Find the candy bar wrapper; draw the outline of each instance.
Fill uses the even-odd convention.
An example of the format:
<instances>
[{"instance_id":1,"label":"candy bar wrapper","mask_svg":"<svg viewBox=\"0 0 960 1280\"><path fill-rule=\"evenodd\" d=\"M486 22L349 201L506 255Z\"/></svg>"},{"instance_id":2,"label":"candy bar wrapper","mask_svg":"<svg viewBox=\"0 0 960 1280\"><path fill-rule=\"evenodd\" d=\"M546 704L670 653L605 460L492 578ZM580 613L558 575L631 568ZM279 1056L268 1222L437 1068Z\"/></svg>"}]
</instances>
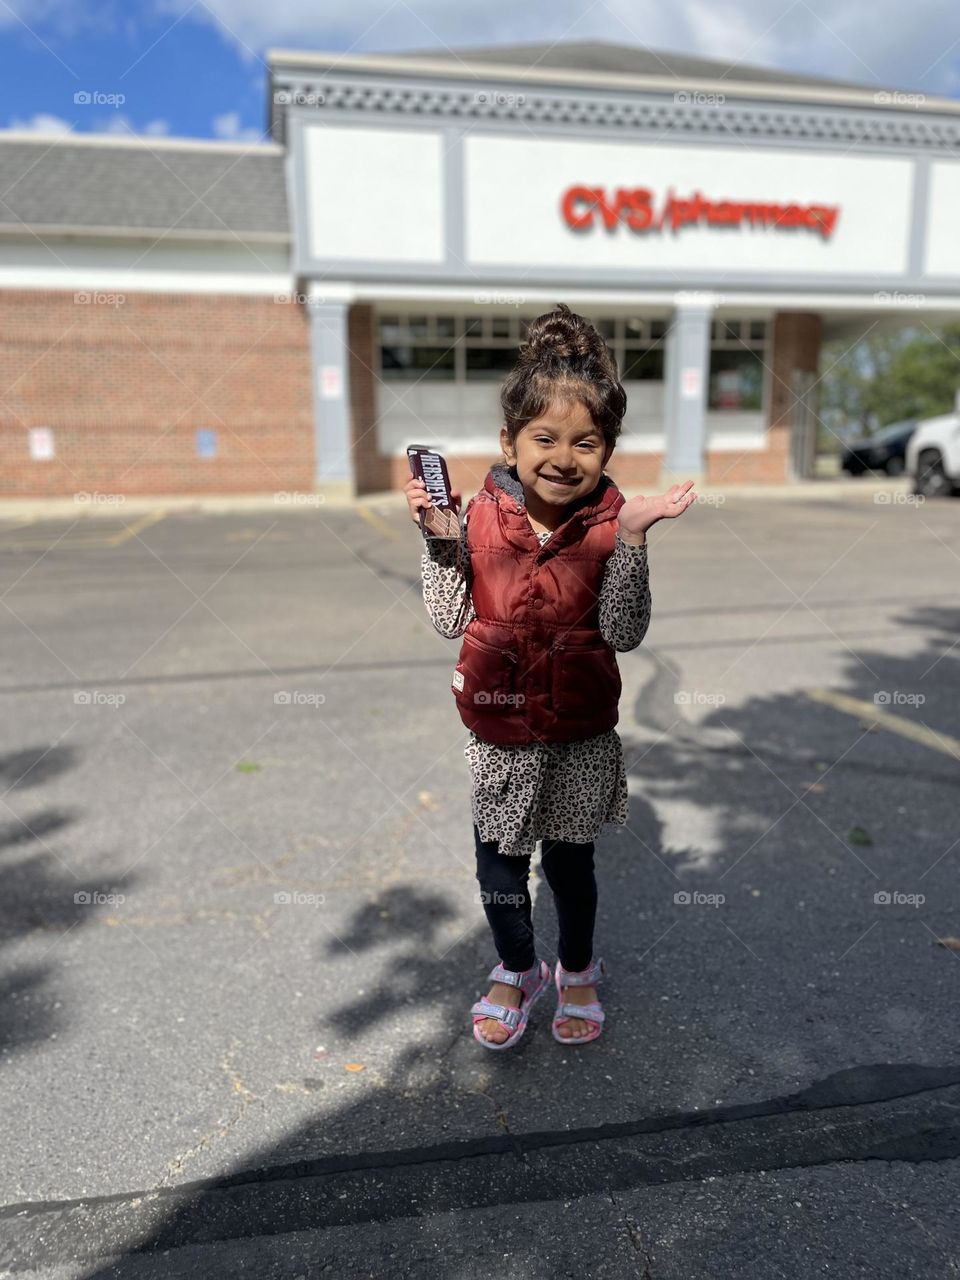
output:
<instances>
[{"instance_id":1,"label":"candy bar wrapper","mask_svg":"<svg viewBox=\"0 0 960 1280\"><path fill-rule=\"evenodd\" d=\"M430 508L419 510L421 532L425 539L432 538L450 540L460 538L460 523L451 495L451 486L446 462L442 455L424 445L411 445L406 448L412 475L423 480L432 504Z\"/></svg>"}]
</instances>

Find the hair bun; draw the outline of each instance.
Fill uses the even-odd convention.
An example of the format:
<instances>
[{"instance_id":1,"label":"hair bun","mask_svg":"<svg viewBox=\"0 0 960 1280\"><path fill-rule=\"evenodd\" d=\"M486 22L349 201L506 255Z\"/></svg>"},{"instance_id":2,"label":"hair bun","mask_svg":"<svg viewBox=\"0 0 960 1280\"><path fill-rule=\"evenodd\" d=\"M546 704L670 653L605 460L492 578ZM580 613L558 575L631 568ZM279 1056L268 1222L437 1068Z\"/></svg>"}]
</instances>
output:
<instances>
[{"instance_id":1,"label":"hair bun","mask_svg":"<svg viewBox=\"0 0 960 1280\"><path fill-rule=\"evenodd\" d=\"M527 331L526 340L521 349L521 355L530 360L540 361L552 359L567 360L598 354L597 343L604 347L602 338L583 318L573 313L567 304L560 303L554 311L546 313L531 321Z\"/></svg>"}]
</instances>

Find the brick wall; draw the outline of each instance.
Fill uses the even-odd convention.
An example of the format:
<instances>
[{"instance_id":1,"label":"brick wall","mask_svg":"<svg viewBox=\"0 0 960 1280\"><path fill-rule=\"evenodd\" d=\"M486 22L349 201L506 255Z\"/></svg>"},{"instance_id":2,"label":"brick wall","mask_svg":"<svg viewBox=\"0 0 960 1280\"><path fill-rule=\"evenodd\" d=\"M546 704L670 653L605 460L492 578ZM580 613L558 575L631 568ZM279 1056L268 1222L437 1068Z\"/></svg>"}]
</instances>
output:
<instances>
[{"instance_id":1,"label":"brick wall","mask_svg":"<svg viewBox=\"0 0 960 1280\"><path fill-rule=\"evenodd\" d=\"M816 373L818 369L822 335L822 320L819 314L806 312L780 312L774 316L769 415L769 435L771 451L782 459L783 475L777 478L786 479L790 447L790 434L795 398L791 389L794 370Z\"/></svg>"},{"instance_id":2,"label":"brick wall","mask_svg":"<svg viewBox=\"0 0 960 1280\"><path fill-rule=\"evenodd\" d=\"M108 294L86 294L92 300L83 304L72 291L0 291L0 496L67 495L83 491L135 494L270 492L313 488L313 411L308 323L304 307L267 297L126 293L118 305L111 305ZM47 462L30 460L27 427L53 427L57 457ZM211 428L217 432L218 457L199 458L195 445L196 428Z\"/></svg>"},{"instance_id":3,"label":"brick wall","mask_svg":"<svg viewBox=\"0 0 960 1280\"><path fill-rule=\"evenodd\" d=\"M262 297L129 293L113 306L107 294L31 291L0 291L0 496L67 495L83 491L130 494L241 493L311 490L314 482L314 426L308 319L303 306ZM710 452L706 460L706 483L779 482L786 480L792 398L789 380L794 369L817 370L822 324L816 313L778 313L773 326L768 450ZM406 460L379 454L376 427L376 337L373 307L357 303L349 313L351 434L357 494L401 488L408 475ZM616 453L609 472L622 486L653 487L659 483L662 455ZM488 457L450 457L451 470L464 491L476 492L499 453L494 448ZM30 459L27 429L35 425L54 429L56 457L48 462ZM194 433L199 427L217 431L218 457L198 457Z\"/></svg>"}]
</instances>

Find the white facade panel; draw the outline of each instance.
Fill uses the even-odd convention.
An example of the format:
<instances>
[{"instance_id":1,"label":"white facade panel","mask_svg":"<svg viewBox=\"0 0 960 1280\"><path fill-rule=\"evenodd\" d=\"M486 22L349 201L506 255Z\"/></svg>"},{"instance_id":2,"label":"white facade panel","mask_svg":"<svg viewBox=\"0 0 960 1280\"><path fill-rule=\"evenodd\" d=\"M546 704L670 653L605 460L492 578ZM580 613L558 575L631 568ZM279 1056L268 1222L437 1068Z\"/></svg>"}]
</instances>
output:
<instances>
[{"instance_id":1,"label":"white facade panel","mask_svg":"<svg viewBox=\"0 0 960 1280\"><path fill-rule=\"evenodd\" d=\"M704 270L738 272L804 273L810 277L865 273L891 277L907 270L914 167L911 160L763 148L652 145L569 139L537 139L471 135L465 139L465 227L467 261L474 266ZM708 225L702 220L672 229L669 215L660 230L633 230L622 220L608 229L598 213L588 228L573 230L560 210L564 193L576 185L603 189L612 205L619 191L647 190L657 219L665 209L670 192L679 201L700 195L707 201L798 206L800 210L838 210L832 231L824 235L823 225L766 226L744 219L741 225Z\"/></svg>"},{"instance_id":2,"label":"white facade panel","mask_svg":"<svg viewBox=\"0 0 960 1280\"><path fill-rule=\"evenodd\" d=\"M0 242L0 288L105 291L119 295L135 292L249 294L293 298L296 280L290 266L288 245L234 241L188 244L170 239L81 241L62 239L48 234L25 242Z\"/></svg>"},{"instance_id":3,"label":"white facade panel","mask_svg":"<svg viewBox=\"0 0 960 1280\"><path fill-rule=\"evenodd\" d=\"M377 261L441 263L445 255L442 142L439 134L423 131L325 126L311 126L304 130L303 158L306 168L307 237L311 255L322 260Z\"/></svg>"},{"instance_id":4,"label":"white facade panel","mask_svg":"<svg viewBox=\"0 0 960 1280\"><path fill-rule=\"evenodd\" d=\"M960 276L960 218L960 163L952 161L938 161L931 164L924 273L930 275L948 275Z\"/></svg>"}]
</instances>

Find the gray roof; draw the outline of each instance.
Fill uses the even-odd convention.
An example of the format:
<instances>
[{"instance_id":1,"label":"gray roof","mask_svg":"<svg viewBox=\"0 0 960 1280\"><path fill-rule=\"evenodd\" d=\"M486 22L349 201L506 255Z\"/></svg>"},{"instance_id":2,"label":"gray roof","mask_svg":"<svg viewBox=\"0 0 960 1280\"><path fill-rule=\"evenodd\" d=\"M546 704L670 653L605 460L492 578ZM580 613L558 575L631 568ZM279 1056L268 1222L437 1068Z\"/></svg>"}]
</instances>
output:
<instances>
[{"instance_id":1,"label":"gray roof","mask_svg":"<svg viewBox=\"0 0 960 1280\"><path fill-rule=\"evenodd\" d=\"M583 40L570 42L472 46L451 49L440 47L404 51L382 55L394 58L425 57L440 61L512 65L541 70L567 70L641 76L666 76L687 79L724 80L728 83L752 83L877 90L891 86L806 75L775 68L753 66L734 60L707 58L600 40Z\"/></svg>"},{"instance_id":2,"label":"gray roof","mask_svg":"<svg viewBox=\"0 0 960 1280\"><path fill-rule=\"evenodd\" d=\"M166 235L234 238L234 234L268 238L289 236L282 149L272 144L261 146L150 138L116 141L99 137L19 135L0 133L0 229L10 232L24 222L31 227L74 228L83 231L163 231Z\"/></svg>"}]
</instances>

